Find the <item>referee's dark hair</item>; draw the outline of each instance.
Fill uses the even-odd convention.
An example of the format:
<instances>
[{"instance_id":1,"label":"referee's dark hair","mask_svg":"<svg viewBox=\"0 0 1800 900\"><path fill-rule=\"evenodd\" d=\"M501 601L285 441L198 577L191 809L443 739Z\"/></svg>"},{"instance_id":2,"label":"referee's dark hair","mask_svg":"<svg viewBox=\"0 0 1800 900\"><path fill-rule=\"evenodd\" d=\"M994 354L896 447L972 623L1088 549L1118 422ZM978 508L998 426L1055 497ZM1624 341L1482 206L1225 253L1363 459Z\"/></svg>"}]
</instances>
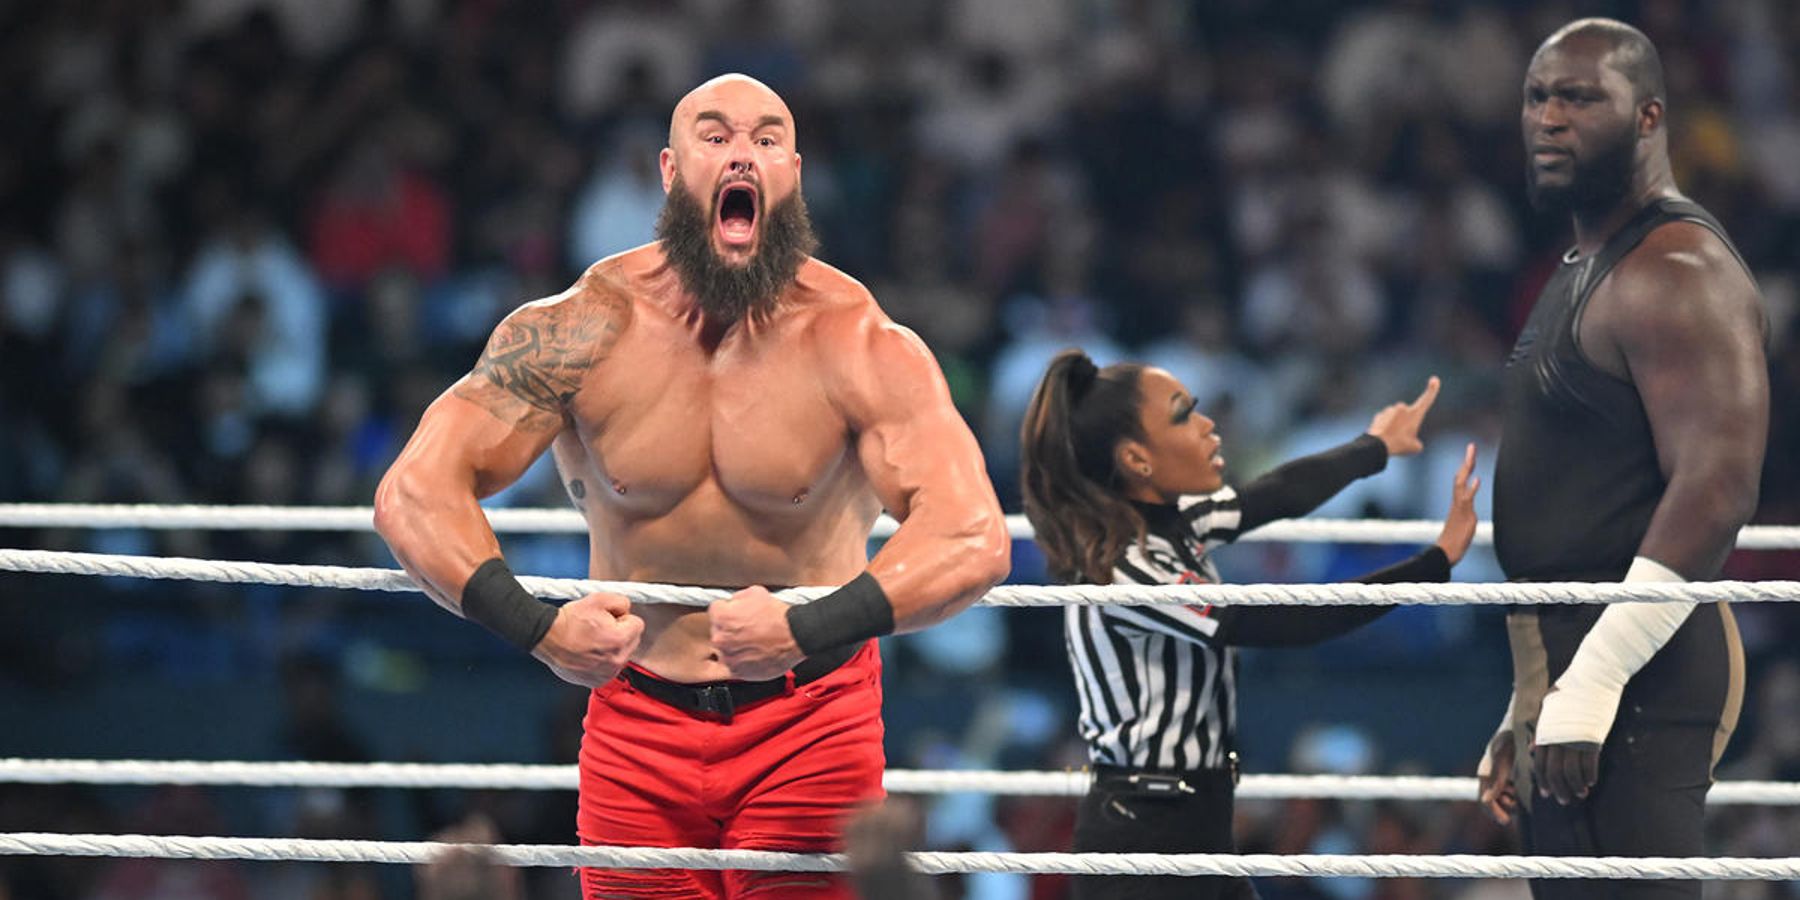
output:
<instances>
[{"instance_id":1,"label":"referee's dark hair","mask_svg":"<svg viewBox=\"0 0 1800 900\"><path fill-rule=\"evenodd\" d=\"M1114 451L1120 440L1145 438L1140 416L1142 365L1124 362L1101 369L1079 349L1069 349L1056 355L1029 403L1021 429L1021 474L1024 508L1053 576L1064 583L1111 583L1111 565L1131 542L1143 539L1146 523L1121 491Z\"/></svg>"}]
</instances>

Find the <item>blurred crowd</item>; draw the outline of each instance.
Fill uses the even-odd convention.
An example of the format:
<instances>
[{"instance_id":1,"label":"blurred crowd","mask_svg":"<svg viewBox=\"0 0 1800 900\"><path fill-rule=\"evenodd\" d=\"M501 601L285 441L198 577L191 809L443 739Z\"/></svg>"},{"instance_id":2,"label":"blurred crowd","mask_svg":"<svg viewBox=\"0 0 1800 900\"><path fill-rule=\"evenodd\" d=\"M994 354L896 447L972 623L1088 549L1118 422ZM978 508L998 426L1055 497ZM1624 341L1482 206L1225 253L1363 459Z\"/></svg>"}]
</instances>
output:
<instances>
[{"instance_id":1,"label":"blurred crowd","mask_svg":"<svg viewBox=\"0 0 1800 900\"><path fill-rule=\"evenodd\" d=\"M1237 475L1354 437L1375 410L1444 377L1423 455L1339 496L1322 515L1439 517L1466 439L1493 464L1499 366L1569 234L1525 205L1517 118L1521 75L1536 41L1577 14L1618 14L1652 36L1668 70L1671 146L1680 185L1727 224L1769 301L1774 412L1758 523L1800 523L1800 112L1800 8L1781 0L1290 0L939 0L69 0L0 5L0 385L0 500L361 505L432 397L468 368L496 320L521 302L558 291L595 260L647 241L663 198L655 162L675 99L709 75L740 70L771 84L793 107L822 258L866 282L894 319L919 331L941 361L1009 509L1016 510L1016 424L1050 354L1076 344L1101 361L1141 358L1175 372L1219 423ZM370 685L404 691L435 664L527 665L421 601L408 617L338 593L106 582L69 610L67 584L18 579L0 601L0 684L103 683L123 660L144 677ZM1079 766L1057 617L980 610L890 650L890 755L897 767ZM70 822L303 833L304 812L339 812L343 832L406 839L463 821L515 840L569 841L563 804L465 797L440 810L348 794L301 795L281 811L221 815L198 790L163 791L125 812L70 788ZM1245 805L1246 850L1500 853L1511 843L1467 808L1294 803ZM1724 776L1800 779L1800 669L1791 614L1743 610L1752 704ZM368 534L13 532L20 546L391 566ZM1484 665L1505 699L1498 619L1467 610L1395 617L1379 649L1352 641L1332 659L1357 671ZM935 847L1064 850L1073 813L1066 801L948 798L924 813L919 839ZM1445 763L1390 734L1326 728L1264 755L1264 770L1445 771ZM154 864L0 863L0 898L152 898ZM282 881L265 868L216 864L183 897L401 897L408 886L357 871ZM1254 545L1228 551L1222 566L1234 581L1316 581L1368 568L1367 550ZM1295 880L1264 885L1277 898L1501 897L1508 888L1450 883ZM1786 856L1800 834L1793 817L1763 807L1716 812L1718 853ZM585 548L568 538L508 538L507 552L522 571L580 575ZM1060 897L1059 880L991 876L943 885L969 897ZM49 831L39 793L0 785L0 826ZM1800 553L1737 554L1730 576L1800 578ZM264 752L301 758L376 758L364 744L286 744L276 731ZM543 465L496 502L535 507L563 502ZM946 680L979 693L954 720L933 719ZM1741 883L1714 897L1794 897L1791 887ZM574 750L545 733L520 758L559 760ZM532 896L567 896L573 881L532 878ZM1458 569L1462 579L1499 577L1484 556ZM1249 657L1257 678L1280 676L1280 660ZM1043 580L1027 547L1015 580Z\"/></svg>"}]
</instances>

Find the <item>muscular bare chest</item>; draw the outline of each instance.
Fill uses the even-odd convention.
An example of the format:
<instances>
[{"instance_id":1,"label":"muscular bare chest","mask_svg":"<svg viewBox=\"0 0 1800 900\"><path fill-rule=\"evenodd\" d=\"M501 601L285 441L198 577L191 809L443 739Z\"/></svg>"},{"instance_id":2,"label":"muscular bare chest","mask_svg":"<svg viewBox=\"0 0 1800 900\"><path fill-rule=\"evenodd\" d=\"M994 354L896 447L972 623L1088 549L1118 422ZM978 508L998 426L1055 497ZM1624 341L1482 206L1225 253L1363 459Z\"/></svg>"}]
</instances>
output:
<instances>
[{"instance_id":1,"label":"muscular bare chest","mask_svg":"<svg viewBox=\"0 0 1800 900\"><path fill-rule=\"evenodd\" d=\"M801 515L838 481L850 465L848 430L806 353L780 350L781 342L727 341L710 353L666 322L628 335L576 400L576 429L556 442L557 461L568 479L588 478L580 489L587 501L600 503L628 518L661 517L685 507L783 517Z\"/></svg>"}]
</instances>

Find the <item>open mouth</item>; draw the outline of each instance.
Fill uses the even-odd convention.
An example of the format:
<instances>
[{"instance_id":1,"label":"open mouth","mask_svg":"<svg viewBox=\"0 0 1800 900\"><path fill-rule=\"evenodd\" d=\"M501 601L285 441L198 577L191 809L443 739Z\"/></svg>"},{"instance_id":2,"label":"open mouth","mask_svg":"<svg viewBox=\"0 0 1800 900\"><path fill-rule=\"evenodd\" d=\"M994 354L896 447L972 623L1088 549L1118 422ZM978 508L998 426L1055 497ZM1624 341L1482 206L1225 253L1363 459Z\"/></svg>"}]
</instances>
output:
<instances>
[{"instance_id":1,"label":"open mouth","mask_svg":"<svg viewBox=\"0 0 1800 900\"><path fill-rule=\"evenodd\" d=\"M757 194L754 188L746 184L739 183L725 187L720 194L717 204L719 232L724 243L734 246L746 246L754 240L757 213Z\"/></svg>"}]
</instances>

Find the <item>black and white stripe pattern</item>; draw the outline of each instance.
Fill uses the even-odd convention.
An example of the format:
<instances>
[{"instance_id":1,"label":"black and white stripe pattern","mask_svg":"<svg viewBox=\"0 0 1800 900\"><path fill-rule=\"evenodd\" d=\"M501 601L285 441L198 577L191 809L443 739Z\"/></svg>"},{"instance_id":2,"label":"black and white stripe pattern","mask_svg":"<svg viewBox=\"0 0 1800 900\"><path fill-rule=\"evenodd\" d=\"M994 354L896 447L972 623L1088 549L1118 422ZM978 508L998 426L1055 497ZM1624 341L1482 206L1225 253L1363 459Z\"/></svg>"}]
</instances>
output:
<instances>
[{"instance_id":1,"label":"black and white stripe pattern","mask_svg":"<svg viewBox=\"0 0 1800 900\"><path fill-rule=\"evenodd\" d=\"M1081 705L1080 729L1094 763L1136 768L1177 769L1224 768L1227 764L1235 722L1235 661L1232 650L1214 642L1220 624L1209 606L1184 607L1103 605L1066 607L1066 636ZM1219 575L1207 551L1237 538L1241 521L1238 495L1229 486L1213 494L1183 497L1174 510L1145 508L1149 532L1144 542L1130 546L1113 571L1113 583L1159 584L1216 583Z\"/></svg>"}]
</instances>

